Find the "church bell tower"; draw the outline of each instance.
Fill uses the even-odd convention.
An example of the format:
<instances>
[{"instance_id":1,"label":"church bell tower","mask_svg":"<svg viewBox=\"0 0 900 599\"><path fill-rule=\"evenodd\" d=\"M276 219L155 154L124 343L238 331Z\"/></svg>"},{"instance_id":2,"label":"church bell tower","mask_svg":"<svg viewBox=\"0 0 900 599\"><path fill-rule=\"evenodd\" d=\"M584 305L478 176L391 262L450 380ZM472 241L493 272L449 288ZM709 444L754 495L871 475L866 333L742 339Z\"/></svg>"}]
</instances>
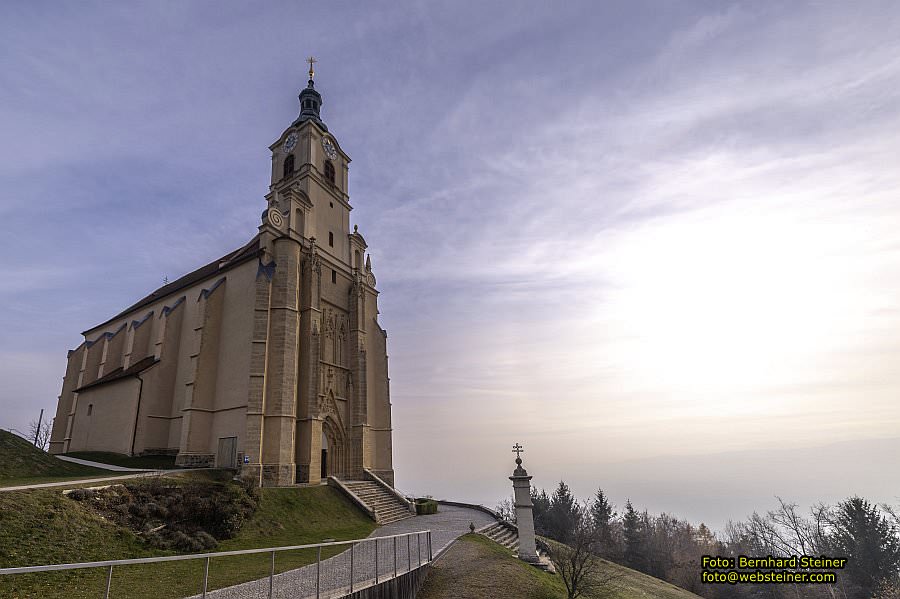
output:
<instances>
[{"instance_id":1,"label":"church bell tower","mask_svg":"<svg viewBox=\"0 0 900 599\"><path fill-rule=\"evenodd\" d=\"M328 476L351 480L364 477L367 470L393 485L390 406L387 373L386 334L377 321L377 293L366 242L355 226L351 232L348 184L349 158L321 118L322 97L315 87L314 59L310 57L309 81L299 95L300 114L270 147L272 155L271 183L260 227L261 270L266 269L257 281L247 428L248 441L259 444L258 461L252 460L248 471L258 470L261 484L319 483Z\"/></svg>"}]
</instances>

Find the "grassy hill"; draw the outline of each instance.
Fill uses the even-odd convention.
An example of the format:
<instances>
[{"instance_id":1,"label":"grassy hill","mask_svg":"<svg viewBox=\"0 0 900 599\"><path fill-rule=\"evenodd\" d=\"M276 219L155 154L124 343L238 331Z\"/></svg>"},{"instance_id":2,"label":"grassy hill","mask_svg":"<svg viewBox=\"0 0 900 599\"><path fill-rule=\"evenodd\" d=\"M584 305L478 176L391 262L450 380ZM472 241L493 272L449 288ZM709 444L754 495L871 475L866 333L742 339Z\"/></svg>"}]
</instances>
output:
<instances>
[{"instance_id":1,"label":"grassy hill","mask_svg":"<svg viewBox=\"0 0 900 599\"><path fill-rule=\"evenodd\" d=\"M65 496L58 490L37 490L0 493L0 565L5 567L171 555L171 551L153 549L141 536L104 518L91 509L89 501L76 501ZM376 525L337 491L328 487L308 488L262 488L259 509L234 538L221 541L214 552L274 546L316 543L328 539L343 540L367 536ZM119 568L114 570L111 597L135 599L182 597L200 591L204 563L198 560ZM29 597L87 599L102 596L106 573L99 570L81 570L45 574L0 576L0 597L9 598ZM268 554L213 559L210 568L210 590L268 576L270 564ZM296 552L278 554L275 569L280 572L315 561L315 552ZM206 476L196 473L182 475L188 477ZM211 480L211 484L234 484ZM327 558L333 552L322 551Z\"/></svg>"},{"instance_id":2,"label":"grassy hill","mask_svg":"<svg viewBox=\"0 0 900 599\"><path fill-rule=\"evenodd\" d=\"M487 596L493 599L565 599L566 591L560 577L543 572L512 557L509 551L483 536L471 534L463 537L449 550L447 554L435 563L418 598L423 599L480 599ZM603 567L614 570L621 575L616 581L616 586L604 598L615 599L701 599L696 595L660 580L606 561Z\"/></svg>"},{"instance_id":3,"label":"grassy hill","mask_svg":"<svg viewBox=\"0 0 900 599\"><path fill-rule=\"evenodd\" d=\"M46 482L69 478L92 476L110 476L110 471L89 467L63 461L45 452L38 449L21 437L7 431L0 430L0 486L13 486L23 484Z\"/></svg>"}]
</instances>

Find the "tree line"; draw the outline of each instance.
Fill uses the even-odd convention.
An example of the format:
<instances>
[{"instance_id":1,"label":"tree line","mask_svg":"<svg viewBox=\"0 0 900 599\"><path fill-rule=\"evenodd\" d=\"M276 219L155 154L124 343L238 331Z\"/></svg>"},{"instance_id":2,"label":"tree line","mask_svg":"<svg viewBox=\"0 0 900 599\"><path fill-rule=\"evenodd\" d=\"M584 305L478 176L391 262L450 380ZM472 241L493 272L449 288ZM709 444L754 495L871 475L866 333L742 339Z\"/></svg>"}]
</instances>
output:
<instances>
[{"instance_id":1,"label":"tree line","mask_svg":"<svg viewBox=\"0 0 900 599\"><path fill-rule=\"evenodd\" d=\"M652 515L627 501L620 514L601 489L588 501L578 501L562 480L552 494L532 488L532 497L535 529L538 534L568 545L580 545L588 537L591 554L650 575L710 599L900 599L900 510L855 496L833 505L816 504L806 514L795 504L777 498L777 507L764 513L755 512L743 522L729 522L723 533L715 534L703 523L696 525L666 513ZM731 557L742 555L755 557L805 555L849 558L846 567L838 571L836 584L783 585L779 584L737 585L704 584L701 580L701 558L705 555ZM507 498L496 507L502 516L512 521L515 517L513 502Z\"/></svg>"}]
</instances>

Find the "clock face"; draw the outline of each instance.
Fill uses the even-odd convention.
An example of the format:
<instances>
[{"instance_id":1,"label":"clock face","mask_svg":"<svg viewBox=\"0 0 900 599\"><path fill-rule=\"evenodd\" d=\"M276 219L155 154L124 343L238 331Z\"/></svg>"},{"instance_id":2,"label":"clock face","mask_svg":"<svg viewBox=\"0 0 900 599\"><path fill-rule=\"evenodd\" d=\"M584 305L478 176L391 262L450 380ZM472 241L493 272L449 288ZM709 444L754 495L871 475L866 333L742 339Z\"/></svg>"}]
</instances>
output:
<instances>
[{"instance_id":1,"label":"clock face","mask_svg":"<svg viewBox=\"0 0 900 599\"><path fill-rule=\"evenodd\" d=\"M287 138L284 142L283 149L285 153L290 153L296 145L298 138L296 133L292 132Z\"/></svg>"},{"instance_id":2,"label":"clock face","mask_svg":"<svg viewBox=\"0 0 900 599\"><path fill-rule=\"evenodd\" d=\"M335 147L331 139L327 137L322 137L322 145L325 153L329 159L334 160L337 156L337 152Z\"/></svg>"}]
</instances>

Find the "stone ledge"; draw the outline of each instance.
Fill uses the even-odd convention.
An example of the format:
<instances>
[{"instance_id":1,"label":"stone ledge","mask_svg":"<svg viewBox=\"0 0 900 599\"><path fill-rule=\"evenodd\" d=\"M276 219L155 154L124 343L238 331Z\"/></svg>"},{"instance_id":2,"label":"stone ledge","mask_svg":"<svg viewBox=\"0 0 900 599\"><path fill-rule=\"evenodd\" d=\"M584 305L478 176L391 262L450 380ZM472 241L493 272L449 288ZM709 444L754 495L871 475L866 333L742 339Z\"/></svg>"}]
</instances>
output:
<instances>
[{"instance_id":1,"label":"stone ledge","mask_svg":"<svg viewBox=\"0 0 900 599\"><path fill-rule=\"evenodd\" d=\"M190 468L210 468L214 467L215 461L215 454L193 454L179 453L176 458L176 466Z\"/></svg>"}]
</instances>

